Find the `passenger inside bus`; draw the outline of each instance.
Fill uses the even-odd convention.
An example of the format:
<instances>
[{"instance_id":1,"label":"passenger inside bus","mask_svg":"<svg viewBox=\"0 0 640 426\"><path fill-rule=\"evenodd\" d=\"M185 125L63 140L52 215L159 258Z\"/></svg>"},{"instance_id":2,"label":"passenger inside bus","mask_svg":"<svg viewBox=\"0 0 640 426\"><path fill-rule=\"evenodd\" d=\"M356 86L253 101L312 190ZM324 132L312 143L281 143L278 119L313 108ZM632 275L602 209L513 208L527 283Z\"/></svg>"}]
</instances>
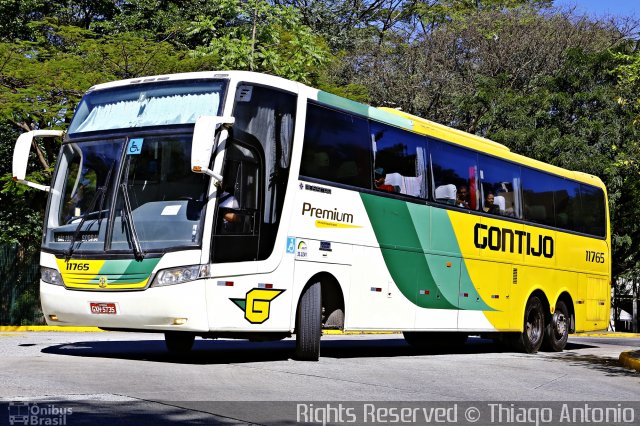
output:
<instances>
[{"instance_id":1,"label":"passenger inside bus","mask_svg":"<svg viewBox=\"0 0 640 426\"><path fill-rule=\"evenodd\" d=\"M386 175L384 168L379 167L374 170L374 188L382 191L391 192L398 192L398 188L396 186L387 184L385 183Z\"/></svg>"},{"instance_id":2,"label":"passenger inside bus","mask_svg":"<svg viewBox=\"0 0 640 426\"><path fill-rule=\"evenodd\" d=\"M495 198L493 193L488 191L485 197L483 211L490 214L499 215L500 213L500 208L498 205L494 204L494 200Z\"/></svg>"},{"instance_id":3,"label":"passenger inside bus","mask_svg":"<svg viewBox=\"0 0 640 426\"><path fill-rule=\"evenodd\" d=\"M240 208L238 201L231 191L233 191L233 187L229 188L226 188L222 194L219 201L219 207L225 209L229 209L224 212L223 219L226 228L228 228L230 223L239 222L239 217L237 213L233 211Z\"/></svg>"},{"instance_id":4,"label":"passenger inside bus","mask_svg":"<svg viewBox=\"0 0 640 426\"><path fill-rule=\"evenodd\" d=\"M457 197L456 204L458 207L469 208L469 195L468 190L466 185L460 185L457 191Z\"/></svg>"}]
</instances>

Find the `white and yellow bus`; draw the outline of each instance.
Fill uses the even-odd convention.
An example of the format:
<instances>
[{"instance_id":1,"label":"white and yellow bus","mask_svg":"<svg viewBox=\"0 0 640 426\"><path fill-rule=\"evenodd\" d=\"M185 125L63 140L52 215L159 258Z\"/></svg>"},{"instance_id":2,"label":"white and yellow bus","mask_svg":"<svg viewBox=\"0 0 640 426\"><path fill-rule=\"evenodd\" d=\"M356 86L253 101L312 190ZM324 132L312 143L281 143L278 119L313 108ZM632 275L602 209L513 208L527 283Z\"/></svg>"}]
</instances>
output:
<instances>
[{"instance_id":1,"label":"white and yellow bus","mask_svg":"<svg viewBox=\"0 0 640 426\"><path fill-rule=\"evenodd\" d=\"M542 346L557 351L564 349L569 332L607 329L610 305L610 233L605 185L597 177L555 167L516 154L500 144L394 110L366 106L288 80L257 73L232 71L191 73L141 78L96 85L85 94L66 132L38 130L20 135L14 154L14 180L49 191L42 248L40 293L43 312L49 324L95 326L105 329L162 332L170 351L189 351L196 336L212 338L280 339L295 334L298 359L317 360L322 329L402 331L409 344L424 345L432 341L463 342L470 333L506 337L524 352L535 352ZM63 141L50 188L24 180L33 137L61 136Z\"/></svg>"}]
</instances>

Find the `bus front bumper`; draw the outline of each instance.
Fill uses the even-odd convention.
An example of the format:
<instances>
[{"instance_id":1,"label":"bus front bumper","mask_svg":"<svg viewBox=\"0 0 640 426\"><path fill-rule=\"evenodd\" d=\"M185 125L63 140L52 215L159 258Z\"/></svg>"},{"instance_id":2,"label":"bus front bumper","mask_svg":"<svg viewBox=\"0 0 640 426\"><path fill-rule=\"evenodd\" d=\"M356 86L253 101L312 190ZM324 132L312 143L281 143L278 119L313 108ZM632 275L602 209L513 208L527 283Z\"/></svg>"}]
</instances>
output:
<instances>
[{"instance_id":1,"label":"bus front bumper","mask_svg":"<svg viewBox=\"0 0 640 426\"><path fill-rule=\"evenodd\" d=\"M89 291L69 290L62 286L49 284L40 280L40 295L43 312L48 325L91 326L110 328L157 331L209 331L204 279L175 285L148 289L140 291Z\"/></svg>"}]
</instances>

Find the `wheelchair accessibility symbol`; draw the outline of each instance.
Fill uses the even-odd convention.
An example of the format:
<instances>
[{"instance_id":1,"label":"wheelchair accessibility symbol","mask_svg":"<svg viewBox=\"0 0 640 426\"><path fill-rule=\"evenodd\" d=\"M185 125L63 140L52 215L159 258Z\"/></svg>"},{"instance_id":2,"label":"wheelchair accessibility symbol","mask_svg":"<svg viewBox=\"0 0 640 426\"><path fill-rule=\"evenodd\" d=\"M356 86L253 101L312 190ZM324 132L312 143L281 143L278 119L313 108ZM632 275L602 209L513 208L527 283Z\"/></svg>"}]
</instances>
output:
<instances>
[{"instance_id":1,"label":"wheelchair accessibility symbol","mask_svg":"<svg viewBox=\"0 0 640 426\"><path fill-rule=\"evenodd\" d=\"M143 138L136 138L134 139L130 139L128 144L127 151L127 155L138 155L141 153L143 142Z\"/></svg>"},{"instance_id":2,"label":"wheelchair accessibility symbol","mask_svg":"<svg viewBox=\"0 0 640 426\"><path fill-rule=\"evenodd\" d=\"M287 254L291 254L295 253L295 243L296 239L291 237L288 237L287 240L287 245L286 252Z\"/></svg>"}]
</instances>

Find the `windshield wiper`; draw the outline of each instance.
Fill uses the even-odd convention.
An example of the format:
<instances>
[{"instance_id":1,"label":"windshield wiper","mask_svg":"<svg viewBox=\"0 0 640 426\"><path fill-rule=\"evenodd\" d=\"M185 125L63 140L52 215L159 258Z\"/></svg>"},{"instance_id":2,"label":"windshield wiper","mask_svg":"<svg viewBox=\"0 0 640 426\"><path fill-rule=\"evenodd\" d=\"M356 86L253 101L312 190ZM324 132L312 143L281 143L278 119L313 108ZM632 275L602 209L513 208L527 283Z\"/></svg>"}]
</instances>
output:
<instances>
[{"instance_id":1,"label":"windshield wiper","mask_svg":"<svg viewBox=\"0 0 640 426\"><path fill-rule=\"evenodd\" d=\"M129 157L123 175L123 180L120 187L123 197L123 207L121 215L121 219L127 229L127 233L130 237L132 246L136 260L140 261L144 259L145 254L141 247L139 238L135 228L128 189L128 179L131 157Z\"/></svg>"},{"instance_id":2,"label":"windshield wiper","mask_svg":"<svg viewBox=\"0 0 640 426\"><path fill-rule=\"evenodd\" d=\"M95 193L90 202L88 207L85 212L80 218L81 219L72 236L70 245L65 255L65 259L68 263L73 253L75 244L83 225L90 216L93 216L98 213L100 214L103 212L103 207L105 195L107 190L115 163L115 160L111 165L103 186L97 188ZM100 206L98 211L93 211L98 200L100 197ZM78 245L79 247L83 240L80 240ZM101 215L98 220L101 221Z\"/></svg>"},{"instance_id":3,"label":"windshield wiper","mask_svg":"<svg viewBox=\"0 0 640 426\"><path fill-rule=\"evenodd\" d=\"M90 212L85 213L84 215L71 217L66 223L66 224L70 224L74 222L79 219L82 219L84 216L87 219L94 217L98 217L98 215L101 219L103 215L110 212L110 210L108 209L103 209L99 208L98 210Z\"/></svg>"}]
</instances>

